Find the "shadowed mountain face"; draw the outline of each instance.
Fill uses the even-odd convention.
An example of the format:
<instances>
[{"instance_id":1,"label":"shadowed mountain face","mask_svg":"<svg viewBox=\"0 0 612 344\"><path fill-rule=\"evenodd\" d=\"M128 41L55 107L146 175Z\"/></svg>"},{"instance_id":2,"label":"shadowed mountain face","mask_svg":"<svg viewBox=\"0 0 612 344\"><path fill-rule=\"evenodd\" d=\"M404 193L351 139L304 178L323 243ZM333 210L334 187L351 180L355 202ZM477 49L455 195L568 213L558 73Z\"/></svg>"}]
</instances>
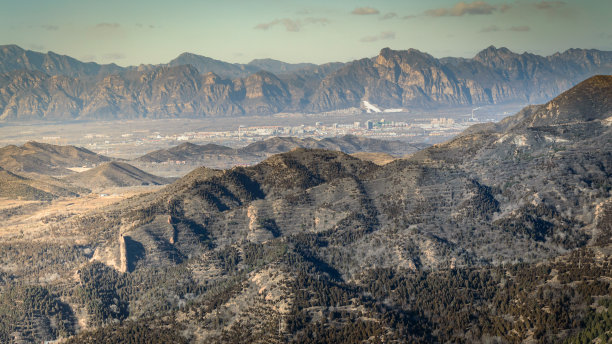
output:
<instances>
[{"instance_id":1,"label":"shadowed mountain face","mask_svg":"<svg viewBox=\"0 0 612 344\"><path fill-rule=\"evenodd\" d=\"M396 51L386 48L376 57L363 59L344 64L332 63L318 66L307 64L288 64L273 60L256 60L246 65L232 64L197 55L184 53L166 65L121 68L114 65L100 65L82 62L52 53L44 54L27 51L15 46L1 46L0 53L0 120L38 120L189 117L270 114L280 112L321 112L360 106L364 100L383 108L427 109L452 106L515 103L532 103L546 101L585 78L598 73L605 74L612 73L612 52L593 50L573 49L545 57L526 53L516 54L505 48L488 47L471 59L449 58L438 59L417 50Z\"/></svg>"},{"instance_id":2,"label":"shadowed mountain face","mask_svg":"<svg viewBox=\"0 0 612 344\"><path fill-rule=\"evenodd\" d=\"M66 168L96 165L111 159L80 147L70 146L61 146L30 141L22 146L16 146L12 145L0 148L0 167L6 170L14 172L29 172L48 175L65 175L73 172Z\"/></svg>"},{"instance_id":3,"label":"shadowed mountain face","mask_svg":"<svg viewBox=\"0 0 612 344\"><path fill-rule=\"evenodd\" d=\"M140 334L167 341L240 342L328 341L356 343L382 337L400 342L520 342L538 338L547 343L587 335L586 327L601 314L589 307L597 296L601 312L609 312L612 201L610 197L612 165L610 102L611 75L592 77L544 105L527 108L502 123L475 127L454 140L419 151L407 158L379 166L336 151L300 148L272 156L253 167L237 167L224 171L199 168L158 192L134 198L79 219L73 226L90 238L94 254L74 264L79 280L74 287L87 291L85 300L73 298L74 304L85 304L93 326L129 318L135 319L75 337L73 343ZM184 144L179 150L189 151L193 146Z\"/></svg>"},{"instance_id":4,"label":"shadowed mountain face","mask_svg":"<svg viewBox=\"0 0 612 344\"><path fill-rule=\"evenodd\" d=\"M116 187L136 186L147 185L158 185L169 184L171 180L150 174L126 163L120 162L108 162L86 171L71 175L63 179L72 184L92 189L102 189Z\"/></svg>"}]
</instances>

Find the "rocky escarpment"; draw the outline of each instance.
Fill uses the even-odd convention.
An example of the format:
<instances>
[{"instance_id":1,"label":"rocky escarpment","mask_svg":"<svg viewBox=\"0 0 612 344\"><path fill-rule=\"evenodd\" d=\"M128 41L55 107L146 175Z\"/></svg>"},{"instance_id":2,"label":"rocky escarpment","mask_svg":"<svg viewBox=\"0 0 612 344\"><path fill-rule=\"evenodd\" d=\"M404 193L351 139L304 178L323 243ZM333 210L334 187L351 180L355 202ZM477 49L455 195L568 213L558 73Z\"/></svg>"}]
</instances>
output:
<instances>
[{"instance_id":1,"label":"rocky escarpment","mask_svg":"<svg viewBox=\"0 0 612 344\"><path fill-rule=\"evenodd\" d=\"M318 112L357 107L365 100L382 108L420 109L466 105L544 102L590 75L612 73L612 52L593 50L575 49L545 57L527 53L517 54L505 48L488 47L471 59L455 58L438 59L414 49L399 51L384 48L377 57L363 59L344 64L332 63L319 66L304 64L294 65L265 60L246 65L231 64L192 54L184 54L164 65L121 68L113 65L103 66L79 61L51 53L43 54L26 51L15 46L5 46L0 48L0 120L10 121L39 119L89 119L227 116L284 112ZM264 69L274 70L278 75Z\"/></svg>"}]
</instances>

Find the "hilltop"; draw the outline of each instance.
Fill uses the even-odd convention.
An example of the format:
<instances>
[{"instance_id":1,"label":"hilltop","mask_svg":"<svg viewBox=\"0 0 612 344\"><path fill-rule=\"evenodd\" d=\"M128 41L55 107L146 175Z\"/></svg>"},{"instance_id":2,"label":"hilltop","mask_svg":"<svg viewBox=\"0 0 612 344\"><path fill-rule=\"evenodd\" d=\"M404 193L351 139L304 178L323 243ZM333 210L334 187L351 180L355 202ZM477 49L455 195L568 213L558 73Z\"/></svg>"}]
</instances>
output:
<instances>
[{"instance_id":1,"label":"hilltop","mask_svg":"<svg viewBox=\"0 0 612 344\"><path fill-rule=\"evenodd\" d=\"M77 173L62 179L72 184L92 189L102 189L116 187L136 186L147 185L162 185L170 183L170 179L159 177L148 173L126 163L113 161L102 164L96 167L83 172Z\"/></svg>"},{"instance_id":2,"label":"hilltop","mask_svg":"<svg viewBox=\"0 0 612 344\"><path fill-rule=\"evenodd\" d=\"M21 146L10 145L0 148L0 167L6 170L14 172L28 172L49 175L65 175L73 172L67 168L97 165L103 162L110 161L110 158L103 156L80 147L70 146L61 146L31 141Z\"/></svg>"}]
</instances>

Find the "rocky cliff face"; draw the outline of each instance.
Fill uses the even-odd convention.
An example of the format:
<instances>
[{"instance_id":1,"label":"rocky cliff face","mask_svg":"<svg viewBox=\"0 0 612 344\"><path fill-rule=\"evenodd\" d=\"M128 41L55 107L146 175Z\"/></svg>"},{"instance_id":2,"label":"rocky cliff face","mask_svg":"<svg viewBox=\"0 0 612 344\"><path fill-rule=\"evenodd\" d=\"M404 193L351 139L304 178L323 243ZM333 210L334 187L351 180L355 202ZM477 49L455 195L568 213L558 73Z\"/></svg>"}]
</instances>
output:
<instances>
[{"instance_id":1,"label":"rocky cliff face","mask_svg":"<svg viewBox=\"0 0 612 344\"><path fill-rule=\"evenodd\" d=\"M231 64L192 54L183 54L166 65L122 68L117 66L86 63L52 53L42 54L24 50L15 46L0 47L0 104L0 120L62 119L109 119L116 118L225 116L274 113L287 111L306 112L320 112L359 106L364 100L383 108L419 109L468 105L544 102L590 75L612 73L612 53L595 50L573 49L546 57L526 53L516 54L505 48L488 47L472 59L450 58L438 59L417 50L395 51L385 47L378 56L341 64L334 63L318 66L303 64L293 65L271 60L256 61L247 65ZM282 74L276 75L261 68L269 68Z\"/></svg>"},{"instance_id":2,"label":"rocky cliff face","mask_svg":"<svg viewBox=\"0 0 612 344\"><path fill-rule=\"evenodd\" d=\"M321 82L311 102L307 108L312 111L326 111L332 109L359 105L360 100L365 100L383 107L421 108L447 106L510 103L530 103L547 101L554 96L594 73L612 73L612 53L593 50L572 50L546 57L526 53L518 55L505 48L489 47L478 54L472 59L438 59L417 50L396 51L386 48L375 58L352 62L337 72L329 75Z\"/></svg>"}]
</instances>

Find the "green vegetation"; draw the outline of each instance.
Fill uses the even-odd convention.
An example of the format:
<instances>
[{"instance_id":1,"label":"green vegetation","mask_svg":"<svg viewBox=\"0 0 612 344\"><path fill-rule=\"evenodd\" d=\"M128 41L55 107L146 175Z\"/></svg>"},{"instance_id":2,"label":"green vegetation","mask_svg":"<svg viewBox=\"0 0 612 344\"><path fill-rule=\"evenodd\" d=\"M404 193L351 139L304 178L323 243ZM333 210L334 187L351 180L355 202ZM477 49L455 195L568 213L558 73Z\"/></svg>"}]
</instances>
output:
<instances>
[{"instance_id":1,"label":"green vegetation","mask_svg":"<svg viewBox=\"0 0 612 344\"><path fill-rule=\"evenodd\" d=\"M37 286L13 286L1 289L0 296L0 342L7 343L20 339L26 341L49 340L59 337L66 337L74 333L72 310L65 304L61 302L57 296L50 293L48 289Z\"/></svg>"}]
</instances>

